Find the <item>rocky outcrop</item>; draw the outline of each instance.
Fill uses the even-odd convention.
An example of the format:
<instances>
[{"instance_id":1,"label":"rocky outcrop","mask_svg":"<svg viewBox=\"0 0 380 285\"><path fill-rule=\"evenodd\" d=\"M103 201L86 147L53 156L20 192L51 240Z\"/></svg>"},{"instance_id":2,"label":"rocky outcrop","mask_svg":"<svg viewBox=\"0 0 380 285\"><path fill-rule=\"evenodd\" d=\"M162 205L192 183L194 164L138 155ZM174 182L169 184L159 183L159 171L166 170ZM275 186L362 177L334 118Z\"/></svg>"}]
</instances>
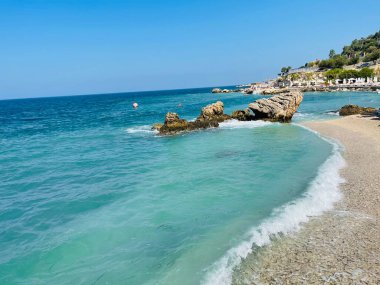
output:
<instances>
[{"instance_id":1,"label":"rocky outcrop","mask_svg":"<svg viewBox=\"0 0 380 285\"><path fill-rule=\"evenodd\" d=\"M200 129L204 129L214 127L218 127L219 125L217 121L199 121L197 120L193 122L190 122L186 120L182 119L179 118L178 114L174 113L168 113L166 116L165 122L158 130L160 135L171 135L183 132L186 132Z\"/></svg>"},{"instance_id":2,"label":"rocky outcrop","mask_svg":"<svg viewBox=\"0 0 380 285\"><path fill-rule=\"evenodd\" d=\"M377 109L372 107L363 107L356 105L344 105L339 111L339 115L342 116L354 115L358 114L365 115L376 115L377 113Z\"/></svg>"},{"instance_id":3,"label":"rocky outcrop","mask_svg":"<svg viewBox=\"0 0 380 285\"><path fill-rule=\"evenodd\" d=\"M264 95L275 95L279 94L286 93L290 92L289 89L285 88L270 88L262 90L261 94Z\"/></svg>"},{"instance_id":4,"label":"rocky outcrop","mask_svg":"<svg viewBox=\"0 0 380 285\"><path fill-rule=\"evenodd\" d=\"M201 109L201 114L197 117L195 121L188 121L180 118L178 114L170 112L166 114L164 124L157 123L152 126L152 129L158 130L160 135L169 135L196 130L209 128L218 127L221 122L231 119L235 119L241 121L248 121L261 119L265 120L285 122L290 121L293 115L302 101L303 97L302 93L298 91L293 91L279 95L276 95L267 99L260 99L253 103L249 104L249 109L234 111L231 116L224 113L224 104L220 100ZM252 114L250 110L252 110L254 114Z\"/></svg>"},{"instance_id":5,"label":"rocky outcrop","mask_svg":"<svg viewBox=\"0 0 380 285\"><path fill-rule=\"evenodd\" d=\"M243 89L226 89L214 88L213 90L212 88L212 93L230 93L239 92L243 92Z\"/></svg>"},{"instance_id":6,"label":"rocky outcrop","mask_svg":"<svg viewBox=\"0 0 380 285\"><path fill-rule=\"evenodd\" d=\"M159 134L166 135L176 134L177 133L209 128L215 127L219 127L219 122L223 122L225 120L232 119L229 115L224 114L224 107L223 102L219 101L218 102L208 105L202 109L201 113L195 121L190 122L186 120L180 118L178 114L170 112L166 114L164 125L156 124L151 128L158 130Z\"/></svg>"},{"instance_id":7,"label":"rocky outcrop","mask_svg":"<svg viewBox=\"0 0 380 285\"><path fill-rule=\"evenodd\" d=\"M199 121L213 121L222 122L231 118L228 114L224 114L224 106L223 102L219 101L216 101L218 102L208 105L202 109L201 113L196 120Z\"/></svg>"},{"instance_id":8,"label":"rocky outcrop","mask_svg":"<svg viewBox=\"0 0 380 285\"><path fill-rule=\"evenodd\" d=\"M285 122L289 122L292 118L294 114L297 110L303 99L303 94L299 91L291 91L286 93L277 95L267 99L259 99L253 103L249 104L249 109L251 109L255 115L255 119L260 119L274 121Z\"/></svg>"},{"instance_id":9,"label":"rocky outcrop","mask_svg":"<svg viewBox=\"0 0 380 285\"><path fill-rule=\"evenodd\" d=\"M222 89L218 88L214 88L212 91L212 93L222 93Z\"/></svg>"},{"instance_id":10,"label":"rocky outcrop","mask_svg":"<svg viewBox=\"0 0 380 285\"><path fill-rule=\"evenodd\" d=\"M248 108L244 110L237 110L235 111L231 114L231 118L234 119L241 121L250 121L255 119L254 115L252 114Z\"/></svg>"},{"instance_id":11,"label":"rocky outcrop","mask_svg":"<svg viewBox=\"0 0 380 285\"><path fill-rule=\"evenodd\" d=\"M167 134L176 133L180 132L185 131L189 128L189 122L183 119L180 119L179 114L170 112L166 114L164 123L159 129L159 133L162 134Z\"/></svg>"}]
</instances>

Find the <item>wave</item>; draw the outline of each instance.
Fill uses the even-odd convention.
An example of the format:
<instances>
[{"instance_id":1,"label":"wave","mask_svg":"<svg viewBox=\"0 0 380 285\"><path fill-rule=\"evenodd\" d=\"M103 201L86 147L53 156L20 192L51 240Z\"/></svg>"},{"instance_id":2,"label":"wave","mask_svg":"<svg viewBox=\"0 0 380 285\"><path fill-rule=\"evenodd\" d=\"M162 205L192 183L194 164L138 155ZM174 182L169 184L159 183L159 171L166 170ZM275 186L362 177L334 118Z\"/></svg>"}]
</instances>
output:
<instances>
[{"instance_id":1,"label":"wave","mask_svg":"<svg viewBox=\"0 0 380 285\"><path fill-rule=\"evenodd\" d=\"M315 114L310 113L306 113L296 112L293 116L293 118L301 118L313 116Z\"/></svg>"},{"instance_id":2,"label":"wave","mask_svg":"<svg viewBox=\"0 0 380 285\"><path fill-rule=\"evenodd\" d=\"M153 127L150 125L142 125L144 126L140 126L128 128L127 127L126 132L130 134L141 133L149 133L154 134L159 132L157 130L153 130L151 128Z\"/></svg>"},{"instance_id":3,"label":"wave","mask_svg":"<svg viewBox=\"0 0 380 285\"><path fill-rule=\"evenodd\" d=\"M255 121L240 121L233 119L232 120L228 120L223 122L219 124L219 127L223 129L228 129L247 128L254 128L261 127L269 125L273 125L274 123L266 121L259 121L261 120Z\"/></svg>"},{"instance_id":4,"label":"wave","mask_svg":"<svg viewBox=\"0 0 380 285\"><path fill-rule=\"evenodd\" d=\"M336 111L328 111L324 113L326 114L335 116L339 116L339 109L338 111L334 110Z\"/></svg>"},{"instance_id":5,"label":"wave","mask_svg":"<svg viewBox=\"0 0 380 285\"><path fill-rule=\"evenodd\" d=\"M302 224L308 221L311 216L319 216L324 212L333 208L335 203L340 200L342 195L339 189L339 185L345 181L338 172L345 166L345 161L341 155L341 146L337 143L322 137L320 137L333 145L333 150L331 155L321 166L318 171L316 178L312 181L307 190L301 197L273 211L271 217L265 220L258 226L249 231L246 240L235 247L230 249L225 255L211 266L206 274L202 283L206 285L226 285L232 283L232 276L234 268L240 264L252 251L253 244L260 247L269 244L272 238L280 234L287 234L298 231ZM319 133L313 132L320 136Z\"/></svg>"}]
</instances>

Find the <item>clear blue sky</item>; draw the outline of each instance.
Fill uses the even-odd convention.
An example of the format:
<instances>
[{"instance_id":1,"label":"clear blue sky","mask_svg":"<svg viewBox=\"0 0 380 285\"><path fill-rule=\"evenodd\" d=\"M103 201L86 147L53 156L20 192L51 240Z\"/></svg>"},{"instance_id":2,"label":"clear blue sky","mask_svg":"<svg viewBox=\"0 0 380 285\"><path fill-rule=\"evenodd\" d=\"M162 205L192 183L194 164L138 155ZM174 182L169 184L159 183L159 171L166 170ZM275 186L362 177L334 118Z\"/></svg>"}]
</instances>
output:
<instances>
[{"instance_id":1,"label":"clear blue sky","mask_svg":"<svg viewBox=\"0 0 380 285\"><path fill-rule=\"evenodd\" d=\"M372 34L380 29L380 0L314 0L270 1L240 0L126 0L122 1L110 0L97 1L71 0L60 1L56 0L0 0L0 98L34 97L149 90L228 85L256 81L275 76L284 64L296 67L316 58L326 57L331 48L340 51L342 46L350 43L352 39Z\"/></svg>"}]
</instances>

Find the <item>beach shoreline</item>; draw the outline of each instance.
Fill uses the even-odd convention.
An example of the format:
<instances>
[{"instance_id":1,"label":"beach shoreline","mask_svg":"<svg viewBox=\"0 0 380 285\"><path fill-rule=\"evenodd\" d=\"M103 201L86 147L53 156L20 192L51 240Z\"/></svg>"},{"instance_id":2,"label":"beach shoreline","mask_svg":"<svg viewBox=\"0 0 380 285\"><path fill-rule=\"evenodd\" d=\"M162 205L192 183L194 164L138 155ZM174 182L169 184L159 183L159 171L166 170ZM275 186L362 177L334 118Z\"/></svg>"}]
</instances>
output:
<instances>
[{"instance_id":1,"label":"beach shoreline","mask_svg":"<svg viewBox=\"0 0 380 285\"><path fill-rule=\"evenodd\" d=\"M346 182L340 186L343 197L336 205L334 209L318 217L312 217L299 232L276 239L269 245L254 251L234 272L233 284L377 284L380 280L380 209L380 121L378 117L368 116L350 116L335 120L307 122L302 125L326 137L340 142L344 148L343 156L348 165L340 172Z\"/></svg>"}]
</instances>

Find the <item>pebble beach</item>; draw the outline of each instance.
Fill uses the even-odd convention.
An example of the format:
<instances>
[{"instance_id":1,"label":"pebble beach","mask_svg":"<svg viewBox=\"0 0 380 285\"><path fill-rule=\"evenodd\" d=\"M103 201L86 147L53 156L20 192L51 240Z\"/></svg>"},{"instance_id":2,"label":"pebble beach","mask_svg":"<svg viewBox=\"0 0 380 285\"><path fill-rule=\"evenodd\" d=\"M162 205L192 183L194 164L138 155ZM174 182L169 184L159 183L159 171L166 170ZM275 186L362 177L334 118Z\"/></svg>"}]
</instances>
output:
<instances>
[{"instance_id":1,"label":"pebble beach","mask_svg":"<svg viewBox=\"0 0 380 285\"><path fill-rule=\"evenodd\" d=\"M313 218L298 233L277 239L267 247L260 248L250 255L235 273L234 284L379 284L380 280L380 153L380 121L378 117L368 116L350 116L336 120L317 122L306 122L304 126L316 131L323 136L336 140L344 146L343 155L347 165L341 172L345 181L341 186L343 197L333 210L326 213L322 216Z\"/></svg>"}]
</instances>

